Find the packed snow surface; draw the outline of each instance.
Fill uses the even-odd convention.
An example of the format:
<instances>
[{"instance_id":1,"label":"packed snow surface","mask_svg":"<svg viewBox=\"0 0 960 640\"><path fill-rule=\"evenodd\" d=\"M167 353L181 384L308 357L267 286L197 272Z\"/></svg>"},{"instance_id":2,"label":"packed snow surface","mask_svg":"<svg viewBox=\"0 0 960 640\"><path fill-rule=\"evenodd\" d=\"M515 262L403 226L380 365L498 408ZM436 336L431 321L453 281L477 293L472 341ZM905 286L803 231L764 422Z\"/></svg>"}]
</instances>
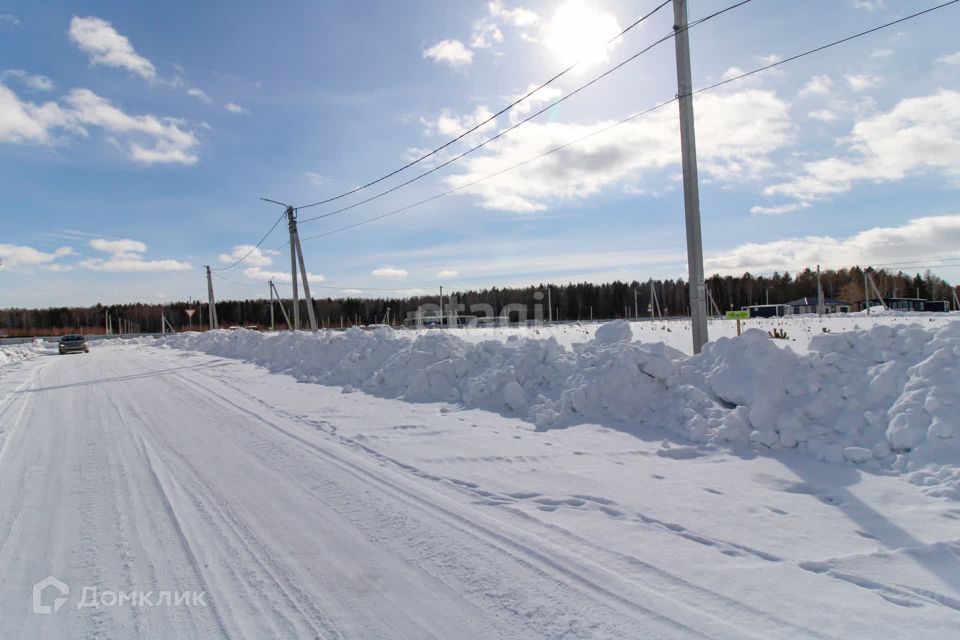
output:
<instances>
[{"instance_id":1,"label":"packed snow surface","mask_svg":"<svg viewBox=\"0 0 960 640\"><path fill-rule=\"evenodd\" d=\"M175 336L167 340L167 345L249 361L307 382L343 386L345 391L359 389L376 396L419 402L438 401L514 414L544 429L593 422L623 430L654 428L705 448L747 445L759 450L796 449L823 461L860 465L877 472L905 474L912 482L930 487L930 492L960 498L960 383L960 321L934 326L919 324L877 324L869 329L812 335L803 354L782 348L764 331L750 328L740 337L717 339L692 358L662 343L635 343L629 323L617 321L600 325L591 339L564 348L554 337L536 338L508 335L505 340L464 341L453 331L429 331L413 335L386 328L338 332L266 334L244 330Z\"/></svg>"},{"instance_id":2,"label":"packed snow surface","mask_svg":"<svg viewBox=\"0 0 960 640\"><path fill-rule=\"evenodd\" d=\"M89 354L25 358L0 369L0 638L251 639L262 638L532 640L811 638L819 640L957 638L960 627L960 512L956 500L907 481L896 466L857 438L834 434L844 462L819 461L806 441L765 444L749 436L771 430L742 423L810 404L791 384L830 371L824 354L858 352L856 335L848 349L805 338L797 352L755 334L717 343L695 359L666 346L633 342L621 323L598 327L544 328L510 340L509 332L422 336L385 334L255 336L241 332L172 338L171 344L231 352L235 357L164 347L156 340L95 341ZM948 363L949 328L895 328L856 357L875 368L909 354L904 380L935 379ZM893 417L913 407L940 416L929 395L946 404L928 383L900 404L856 378L887 407L886 427L860 425L861 436L887 439ZM767 404L754 386L728 383L738 375L760 377L781 396ZM804 414L772 430L815 433L814 424L832 425ZM933 444L929 425L923 441L898 455L907 463ZM896 441L912 423L895 424ZM254 351L271 369L252 363Z\"/></svg>"}]
</instances>

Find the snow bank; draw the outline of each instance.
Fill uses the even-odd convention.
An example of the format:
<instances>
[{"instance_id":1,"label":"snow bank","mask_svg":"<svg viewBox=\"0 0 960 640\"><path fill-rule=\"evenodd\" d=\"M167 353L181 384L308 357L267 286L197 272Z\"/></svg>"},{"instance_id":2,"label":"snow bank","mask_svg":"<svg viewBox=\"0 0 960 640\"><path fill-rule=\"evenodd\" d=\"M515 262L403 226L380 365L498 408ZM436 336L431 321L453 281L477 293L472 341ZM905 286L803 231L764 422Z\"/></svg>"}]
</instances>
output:
<instances>
[{"instance_id":1,"label":"snow bank","mask_svg":"<svg viewBox=\"0 0 960 640\"><path fill-rule=\"evenodd\" d=\"M26 343L0 346L0 366L16 363L26 359L34 357L38 355L52 353L56 351L56 346L45 342L41 340L36 340L30 343Z\"/></svg>"},{"instance_id":2,"label":"snow bank","mask_svg":"<svg viewBox=\"0 0 960 640\"><path fill-rule=\"evenodd\" d=\"M759 449L798 449L825 461L860 465L878 471L902 473L935 492L960 498L960 321L938 328L910 325L818 335L812 338L808 355L781 348L762 331L754 329L737 338L723 338L708 344L700 355L689 357L665 345L633 342L628 324L616 321L599 327L593 340L566 348L553 339L511 337L471 344L444 330L414 336L392 330L265 334L243 330L167 337L167 345L253 362L304 381L355 388L376 395L418 401L444 401L516 414L544 429L591 421L622 429L656 428L708 447L746 445Z\"/></svg>"}]
</instances>

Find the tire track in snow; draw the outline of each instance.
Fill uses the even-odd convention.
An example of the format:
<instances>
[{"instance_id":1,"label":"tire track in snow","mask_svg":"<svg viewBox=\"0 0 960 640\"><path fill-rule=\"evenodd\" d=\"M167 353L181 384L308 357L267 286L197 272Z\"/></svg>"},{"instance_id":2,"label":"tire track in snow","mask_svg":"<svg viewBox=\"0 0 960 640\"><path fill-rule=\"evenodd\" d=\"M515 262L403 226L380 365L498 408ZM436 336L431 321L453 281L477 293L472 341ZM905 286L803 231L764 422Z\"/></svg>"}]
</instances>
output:
<instances>
[{"instance_id":1,"label":"tire track in snow","mask_svg":"<svg viewBox=\"0 0 960 640\"><path fill-rule=\"evenodd\" d=\"M689 590L691 595L688 601L704 606L704 599L712 601L716 616L728 616L731 609L741 612L745 619L762 623L772 633L789 627L808 637L823 638L835 637L797 624L704 587L697 585L633 556L624 554L596 545L564 528L546 522L510 505L520 500L532 500L550 508L582 508L587 502L596 502L599 510L609 517L618 518L624 516L633 524L678 537L715 549L726 556L751 558L774 563L784 562L781 558L747 546L698 533L678 524L663 521L641 513L629 515L612 508L604 499L588 496L575 496L559 499L545 498L539 494L524 495L521 491L505 500L493 500L498 494L483 489L476 484L430 474L386 455L365 444L339 434L333 425L325 421L315 422L269 404L217 376L213 379L244 398L273 413L278 414L290 421L306 425L401 471L423 479L444 483L463 494L481 497L481 504L505 508L532 525L562 536L565 541L581 547L576 553L577 557L607 556L642 572L632 584L645 588L652 574L664 582L664 591ZM796 566L793 562L783 566Z\"/></svg>"},{"instance_id":2,"label":"tire track in snow","mask_svg":"<svg viewBox=\"0 0 960 640\"><path fill-rule=\"evenodd\" d=\"M344 638L336 623L311 600L309 595L297 586L295 582L283 576L283 568L271 560L269 552L249 526L229 508L227 501L210 483L204 481L198 470L185 458L167 448L168 455L177 455L179 462L177 474L169 471L170 462L161 462L162 457L148 445L143 443L153 469L162 468L169 484L176 485L175 493L191 497L189 501L219 538L220 544L214 546L231 549L230 556L247 558L255 563L261 575L283 599L285 603L297 611L300 617L310 628L310 637L321 638ZM296 620L286 617L284 608L275 607L271 610L270 623L276 622L278 618L284 618L284 628L273 629L276 637L306 637L298 632ZM206 584L211 599L217 593ZM252 598L258 606L264 595L261 591L260 598ZM185 480L189 477L193 487L188 487ZM302 602L310 602L309 611ZM188 534L182 533L185 541ZM207 543L207 551L212 546Z\"/></svg>"},{"instance_id":3,"label":"tire track in snow","mask_svg":"<svg viewBox=\"0 0 960 640\"><path fill-rule=\"evenodd\" d=\"M733 625L727 620L696 609L686 602L696 602L696 597L686 601L670 598L641 584L627 583L618 575L586 558L574 557L558 547L540 551L529 543L518 530L508 532L477 522L477 517L487 520L480 512L473 512L470 518L454 505L442 506L441 502L450 502L434 491L408 489L385 479L383 474L373 472L301 436L276 425L259 414L222 395L196 379L177 374L189 384L199 388L232 408L243 412L316 453L364 482L377 485L427 514L438 516L479 540L496 548L544 576L573 588L629 616L652 616L682 632L710 637L747 637L753 635L749 630ZM643 597L631 598L623 596L619 591L601 584L603 580L615 582L631 591L640 592ZM257 404L286 419L302 423L298 418L255 399ZM644 599L657 602L657 609L640 603ZM356 444L348 439L340 438L347 441L334 444ZM230 385L223 384L233 392L240 391ZM690 619L698 621L695 627L689 626Z\"/></svg>"}]
</instances>

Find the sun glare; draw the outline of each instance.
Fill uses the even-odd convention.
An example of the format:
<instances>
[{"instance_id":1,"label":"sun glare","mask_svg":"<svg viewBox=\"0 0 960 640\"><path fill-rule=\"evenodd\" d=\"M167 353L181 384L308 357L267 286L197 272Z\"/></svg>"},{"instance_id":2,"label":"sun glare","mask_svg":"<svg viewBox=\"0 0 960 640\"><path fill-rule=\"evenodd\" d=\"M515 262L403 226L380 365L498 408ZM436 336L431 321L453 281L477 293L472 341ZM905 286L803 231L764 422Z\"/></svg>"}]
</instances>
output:
<instances>
[{"instance_id":1,"label":"sun glare","mask_svg":"<svg viewBox=\"0 0 960 640\"><path fill-rule=\"evenodd\" d=\"M582 60L581 69L589 65L608 60L608 50L614 46L607 42L620 32L621 28L614 16L595 7L585 0L569 0L558 7L550 23L547 27L544 42L566 65Z\"/></svg>"}]
</instances>

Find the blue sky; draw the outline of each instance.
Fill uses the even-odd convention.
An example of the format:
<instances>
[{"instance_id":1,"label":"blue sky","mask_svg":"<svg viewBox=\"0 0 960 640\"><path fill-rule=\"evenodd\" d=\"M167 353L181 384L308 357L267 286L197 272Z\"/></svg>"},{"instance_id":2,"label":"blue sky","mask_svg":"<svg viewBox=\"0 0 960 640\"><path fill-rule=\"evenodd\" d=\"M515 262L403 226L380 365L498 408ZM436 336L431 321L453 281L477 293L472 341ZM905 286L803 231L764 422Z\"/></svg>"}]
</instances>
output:
<instances>
[{"instance_id":1,"label":"blue sky","mask_svg":"<svg viewBox=\"0 0 960 640\"><path fill-rule=\"evenodd\" d=\"M596 46L657 3L615 0L408 2L163 2L0 2L0 260L0 307L182 299L206 295L202 265L224 266L262 236L282 210L257 199L265 196L299 205L336 195L397 168L421 151L434 148L582 56L589 59L525 104L432 159L362 193L372 195L445 160L565 94L669 32L673 17L668 7L609 47ZM763 273L812 265L893 264L913 272L960 255L960 47L955 43L960 5L954 6L699 96L696 102L704 244L708 272ZM537 162L384 220L303 243L306 261L318 294L336 296L529 283L686 276L676 105L671 105ZM676 94L673 42L669 41L482 150L405 188L348 212L300 226L304 239L405 206L515 164L660 102ZM705 85L936 4L936 0L756 0L691 30L694 85ZM266 295L266 279L290 280L283 225L246 261L215 282L219 299ZM690 0L691 20L722 9L733 1ZM300 212L310 218L360 199L359 195ZM960 260L932 269L955 284L960 278Z\"/></svg>"}]
</instances>

